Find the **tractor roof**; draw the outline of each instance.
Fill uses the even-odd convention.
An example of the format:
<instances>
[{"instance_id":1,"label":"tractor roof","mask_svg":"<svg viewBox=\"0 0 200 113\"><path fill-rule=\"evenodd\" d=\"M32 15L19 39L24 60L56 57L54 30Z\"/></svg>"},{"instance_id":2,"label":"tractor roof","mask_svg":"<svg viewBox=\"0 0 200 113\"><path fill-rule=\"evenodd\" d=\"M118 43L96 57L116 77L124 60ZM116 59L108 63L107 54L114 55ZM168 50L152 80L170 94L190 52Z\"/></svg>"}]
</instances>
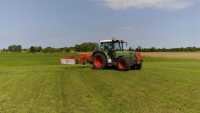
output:
<instances>
[{"instance_id":1,"label":"tractor roof","mask_svg":"<svg viewBox=\"0 0 200 113\"><path fill-rule=\"evenodd\" d=\"M100 40L100 43L113 42L124 42L126 41L120 40Z\"/></svg>"},{"instance_id":2,"label":"tractor roof","mask_svg":"<svg viewBox=\"0 0 200 113\"><path fill-rule=\"evenodd\" d=\"M107 42L112 42L112 40L100 40L100 43Z\"/></svg>"}]
</instances>

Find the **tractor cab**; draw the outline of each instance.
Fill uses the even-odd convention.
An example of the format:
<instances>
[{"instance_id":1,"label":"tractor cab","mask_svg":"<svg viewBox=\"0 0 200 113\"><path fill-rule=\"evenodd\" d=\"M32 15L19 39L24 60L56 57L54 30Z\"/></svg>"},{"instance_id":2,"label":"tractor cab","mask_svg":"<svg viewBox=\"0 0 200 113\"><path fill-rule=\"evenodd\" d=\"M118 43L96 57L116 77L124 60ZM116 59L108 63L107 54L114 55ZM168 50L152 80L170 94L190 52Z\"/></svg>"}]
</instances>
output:
<instances>
[{"instance_id":1,"label":"tractor cab","mask_svg":"<svg viewBox=\"0 0 200 113\"><path fill-rule=\"evenodd\" d=\"M107 52L108 56L112 59L114 59L120 57L130 57L134 56L134 52L132 51L126 51L128 50L127 47L128 46L127 42L126 42L122 40L104 40L100 41L100 47L103 51Z\"/></svg>"},{"instance_id":2,"label":"tractor cab","mask_svg":"<svg viewBox=\"0 0 200 113\"><path fill-rule=\"evenodd\" d=\"M122 40L101 40L100 43L100 48L104 50L111 51L123 51L127 49L127 42L126 42Z\"/></svg>"}]
</instances>

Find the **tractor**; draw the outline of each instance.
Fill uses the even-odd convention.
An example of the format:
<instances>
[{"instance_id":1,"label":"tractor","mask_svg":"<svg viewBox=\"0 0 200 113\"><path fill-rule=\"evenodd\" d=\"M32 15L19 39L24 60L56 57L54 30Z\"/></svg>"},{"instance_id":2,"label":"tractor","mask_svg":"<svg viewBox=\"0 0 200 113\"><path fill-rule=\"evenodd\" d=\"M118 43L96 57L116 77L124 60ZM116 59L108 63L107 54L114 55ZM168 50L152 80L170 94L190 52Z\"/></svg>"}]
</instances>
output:
<instances>
[{"instance_id":1,"label":"tractor","mask_svg":"<svg viewBox=\"0 0 200 113\"><path fill-rule=\"evenodd\" d=\"M127 48L128 43L122 40L117 40L111 39L113 40L101 40L98 48L93 51L92 56L92 60L93 68L96 69L102 69L110 67L114 67L118 70L122 71L131 70L139 70L142 68L142 64L143 60L140 50L141 49L136 49L136 51L129 51Z\"/></svg>"}]
</instances>

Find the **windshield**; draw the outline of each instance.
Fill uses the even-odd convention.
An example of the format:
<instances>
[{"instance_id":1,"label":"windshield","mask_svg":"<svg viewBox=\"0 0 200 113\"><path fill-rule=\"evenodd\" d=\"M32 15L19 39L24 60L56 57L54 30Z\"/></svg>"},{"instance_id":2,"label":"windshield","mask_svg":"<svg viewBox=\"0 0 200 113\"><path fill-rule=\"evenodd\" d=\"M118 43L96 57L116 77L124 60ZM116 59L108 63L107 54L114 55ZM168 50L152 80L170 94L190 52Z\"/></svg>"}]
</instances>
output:
<instances>
[{"instance_id":1,"label":"windshield","mask_svg":"<svg viewBox=\"0 0 200 113\"><path fill-rule=\"evenodd\" d=\"M105 42L101 43L100 48L107 50L113 50L122 51L126 49L127 47L127 43L125 42L117 41L115 42Z\"/></svg>"},{"instance_id":2,"label":"windshield","mask_svg":"<svg viewBox=\"0 0 200 113\"><path fill-rule=\"evenodd\" d=\"M127 47L127 43L123 42L115 42L114 45L114 49L117 50L125 50Z\"/></svg>"},{"instance_id":3,"label":"windshield","mask_svg":"<svg viewBox=\"0 0 200 113\"><path fill-rule=\"evenodd\" d=\"M114 43L114 49L117 50L121 50L122 48L120 43L118 42L116 43Z\"/></svg>"},{"instance_id":4,"label":"windshield","mask_svg":"<svg viewBox=\"0 0 200 113\"><path fill-rule=\"evenodd\" d=\"M112 50L113 46L112 47L112 43L108 42L106 43L101 43L101 46L100 47L107 50Z\"/></svg>"}]
</instances>

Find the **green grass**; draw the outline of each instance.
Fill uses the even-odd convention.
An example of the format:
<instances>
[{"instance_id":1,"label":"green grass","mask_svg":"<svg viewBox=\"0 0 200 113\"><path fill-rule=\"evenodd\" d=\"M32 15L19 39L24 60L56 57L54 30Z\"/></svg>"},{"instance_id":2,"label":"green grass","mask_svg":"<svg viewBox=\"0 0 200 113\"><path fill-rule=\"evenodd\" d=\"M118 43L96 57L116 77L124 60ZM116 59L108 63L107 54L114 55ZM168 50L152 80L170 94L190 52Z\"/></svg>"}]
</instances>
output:
<instances>
[{"instance_id":1,"label":"green grass","mask_svg":"<svg viewBox=\"0 0 200 113\"><path fill-rule=\"evenodd\" d=\"M59 64L59 58L65 55L63 54L25 54L12 53L8 54L0 54L0 113L196 113L200 112L200 61L196 60L182 60L157 58L159 59L151 58L146 58L144 64L142 71L133 71L121 72L113 70L93 70L86 66L68 66Z\"/></svg>"}]
</instances>

